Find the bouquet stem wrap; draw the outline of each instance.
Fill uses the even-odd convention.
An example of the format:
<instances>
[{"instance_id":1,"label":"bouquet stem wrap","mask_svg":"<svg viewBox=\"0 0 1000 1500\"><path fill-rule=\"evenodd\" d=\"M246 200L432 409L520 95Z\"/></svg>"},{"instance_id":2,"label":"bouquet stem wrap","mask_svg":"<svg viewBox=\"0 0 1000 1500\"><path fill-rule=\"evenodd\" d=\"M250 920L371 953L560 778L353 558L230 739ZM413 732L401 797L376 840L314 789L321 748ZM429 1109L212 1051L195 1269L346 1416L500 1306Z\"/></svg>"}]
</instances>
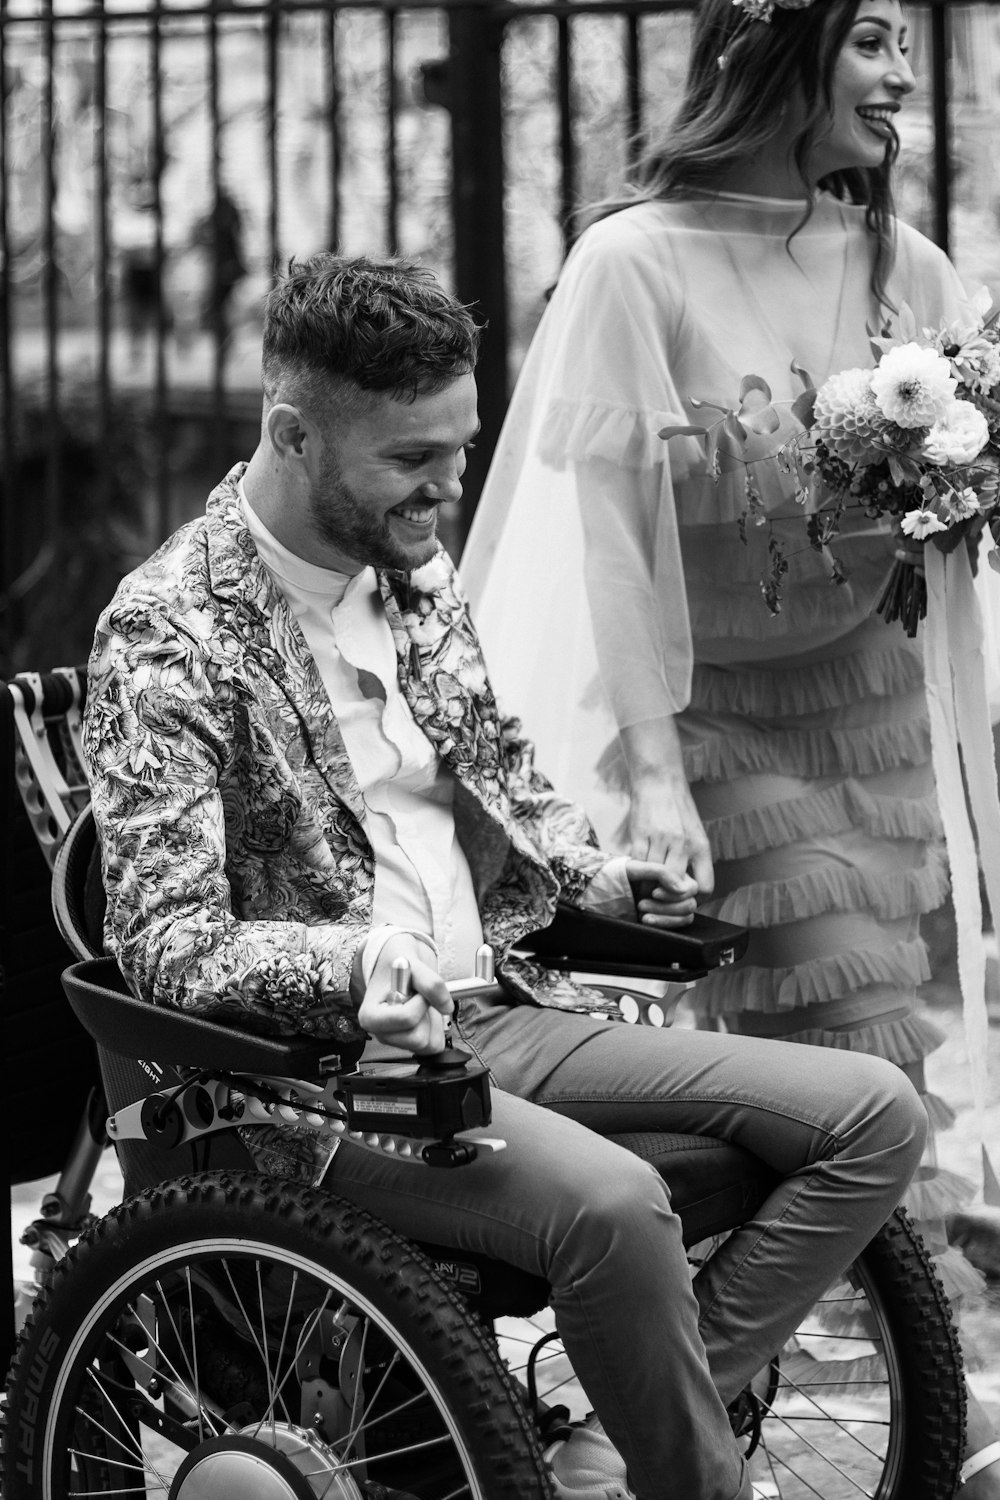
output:
<instances>
[{"instance_id":1,"label":"bouquet stem wrap","mask_svg":"<svg viewBox=\"0 0 1000 1500\"><path fill-rule=\"evenodd\" d=\"M986 961L978 871L981 864L994 921L1000 921L1000 801L987 695L982 618L966 546L960 546L946 555L933 546L924 550L928 604L924 635L924 655L933 762L951 872L958 945L958 963L974 1112L981 1146L985 1202L1000 1207L1000 1186L986 1146L988 1016L985 991Z\"/></svg>"}]
</instances>

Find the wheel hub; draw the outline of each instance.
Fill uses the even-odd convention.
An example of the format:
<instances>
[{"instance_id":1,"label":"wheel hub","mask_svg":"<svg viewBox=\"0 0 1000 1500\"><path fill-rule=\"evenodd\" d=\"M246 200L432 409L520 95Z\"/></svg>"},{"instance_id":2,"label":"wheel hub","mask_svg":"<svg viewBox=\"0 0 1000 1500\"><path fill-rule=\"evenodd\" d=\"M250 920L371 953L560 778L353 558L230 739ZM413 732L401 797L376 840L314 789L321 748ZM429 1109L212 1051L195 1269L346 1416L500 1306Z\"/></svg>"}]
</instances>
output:
<instances>
[{"instance_id":1,"label":"wheel hub","mask_svg":"<svg viewBox=\"0 0 1000 1500\"><path fill-rule=\"evenodd\" d=\"M275 1424L265 1428L253 1423L239 1432L208 1440L187 1455L170 1488L169 1500L253 1500L338 1500L363 1500L362 1494L349 1472L343 1470L331 1450L313 1432L287 1424Z\"/></svg>"}]
</instances>

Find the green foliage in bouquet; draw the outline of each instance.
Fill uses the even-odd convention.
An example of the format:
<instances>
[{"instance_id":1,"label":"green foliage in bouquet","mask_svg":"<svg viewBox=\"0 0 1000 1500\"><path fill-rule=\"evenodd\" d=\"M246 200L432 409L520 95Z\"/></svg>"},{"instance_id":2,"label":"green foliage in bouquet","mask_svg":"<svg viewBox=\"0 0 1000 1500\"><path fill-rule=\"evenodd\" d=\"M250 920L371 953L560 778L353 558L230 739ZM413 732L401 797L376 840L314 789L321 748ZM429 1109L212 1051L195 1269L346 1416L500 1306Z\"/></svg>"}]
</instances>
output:
<instances>
[{"instance_id":1,"label":"green foliage in bouquet","mask_svg":"<svg viewBox=\"0 0 1000 1500\"><path fill-rule=\"evenodd\" d=\"M890 518L899 537L897 560L876 609L888 621L899 619L912 637L927 609L922 554L928 542L947 552L964 541L972 548L988 524L996 541L1000 526L1000 314L985 291L973 301L966 316L935 329L918 329L912 311L904 304L895 322L871 337L875 366L839 371L817 388L804 370L796 369L805 389L793 403L774 403L769 384L756 374L744 377L734 406L691 400L696 410L707 407L722 413L709 427L682 423L661 429L661 438L696 434L709 440L714 477L743 466L746 504L738 524L745 541L747 525L770 525L753 468L773 460L793 482L795 498L803 507L806 544L829 555L831 583L843 583L847 575L840 561L828 549L839 533L846 508L860 508L869 519ZM771 528L761 589L770 612L779 613L788 563L784 544ZM761 452L761 440L772 434L783 439L769 452ZM988 560L1000 572L1000 555L994 548ZM779 414L778 406L788 406L791 424Z\"/></svg>"}]
</instances>

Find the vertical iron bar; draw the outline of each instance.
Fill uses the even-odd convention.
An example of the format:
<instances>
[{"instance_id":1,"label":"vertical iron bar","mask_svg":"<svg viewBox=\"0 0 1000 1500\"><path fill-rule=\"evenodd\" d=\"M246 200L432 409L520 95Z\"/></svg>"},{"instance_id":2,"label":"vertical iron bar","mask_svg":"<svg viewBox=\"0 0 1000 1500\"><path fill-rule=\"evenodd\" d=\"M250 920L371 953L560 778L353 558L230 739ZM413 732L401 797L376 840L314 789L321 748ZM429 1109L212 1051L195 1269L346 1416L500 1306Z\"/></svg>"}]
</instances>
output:
<instances>
[{"instance_id":1,"label":"vertical iron bar","mask_svg":"<svg viewBox=\"0 0 1000 1500\"><path fill-rule=\"evenodd\" d=\"M576 200L577 167L572 114L572 41L569 16L560 12L557 21L557 94L559 114L560 174L560 225L567 250L573 241L573 221L577 205Z\"/></svg>"},{"instance_id":2,"label":"vertical iron bar","mask_svg":"<svg viewBox=\"0 0 1000 1500\"><path fill-rule=\"evenodd\" d=\"M625 15L626 35L626 120L628 135L626 146L626 157L629 167L633 165L641 153L642 146L643 114L641 80L640 24L638 14L632 10Z\"/></svg>"},{"instance_id":3,"label":"vertical iron bar","mask_svg":"<svg viewBox=\"0 0 1000 1500\"><path fill-rule=\"evenodd\" d=\"M452 140L452 198L454 229L454 277L456 294L489 320L477 370L482 428L464 476L465 500L456 523L456 549L464 541L506 409L508 390L507 354L508 332L504 229L504 197L501 56L503 25L489 0L474 0L449 12L448 82Z\"/></svg>"},{"instance_id":4,"label":"vertical iron bar","mask_svg":"<svg viewBox=\"0 0 1000 1500\"><path fill-rule=\"evenodd\" d=\"M951 167L949 101L950 45L951 33L946 0L936 0L930 11L933 127L934 135L933 176L934 208L934 239L946 254L950 254L951 226Z\"/></svg>"},{"instance_id":5,"label":"vertical iron bar","mask_svg":"<svg viewBox=\"0 0 1000 1500\"><path fill-rule=\"evenodd\" d=\"M268 102L268 117L266 151L269 188L268 241L272 277L279 266L281 257L280 238L277 117L279 86L278 65L281 17L277 0L269 0L266 31L266 75Z\"/></svg>"},{"instance_id":6,"label":"vertical iron bar","mask_svg":"<svg viewBox=\"0 0 1000 1500\"><path fill-rule=\"evenodd\" d=\"M328 98L327 125L330 159L329 157L329 219L328 248L335 251L339 245L342 208L342 126L337 43L337 19L340 11L332 5L327 12L327 45L328 75L327 94Z\"/></svg>"},{"instance_id":7,"label":"vertical iron bar","mask_svg":"<svg viewBox=\"0 0 1000 1500\"><path fill-rule=\"evenodd\" d=\"M101 460L100 489L102 508L106 511L110 502L112 479L109 459L111 426L111 391L110 358L111 318L109 264L110 243L108 206L109 200L107 133L107 51L108 41L105 0L96 0L97 20L95 34L94 107L95 115L94 147L96 187L96 277L98 424Z\"/></svg>"},{"instance_id":8,"label":"vertical iron bar","mask_svg":"<svg viewBox=\"0 0 1000 1500\"><path fill-rule=\"evenodd\" d=\"M156 313L154 395L153 405L155 470L155 543L162 541L172 530L171 495L169 460L170 446L169 413L167 407L167 383L166 350L168 331L168 310L165 293L165 244L163 190L163 177L166 161L166 149L163 113L163 10L158 2L150 13L150 59L153 137L152 171Z\"/></svg>"},{"instance_id":9,"label":"vertical iron bar","mask_svg":"<svg viewBox=\"0 0 1000 1500\"><path fill-rule=\"evenodd\" d=\"M41 113L44 211L42 285L45 346L46 425L48 434L39 541L42 546L54 542L60 525L59 476L60 461L58 344L59 340L59 289L58 242L56 230L57 176L56 167L57 141L55 110L56 33L54 0L44 0L44 46L45 80Z\"/></svg>"},{"instance_id":10,"label":"vertical iron bar","mask_svg":"<svg viewBox=\"0 0 1000 1500\"><path fill-rule=\"evenodd\" d=\"M13 488L15 452L14 411L12 393L12 347L11 242L9 216L10 170L9 154L7 36L8 0L0 0L0 676L8 676L16 669L10 655L12 643L10 587L16 572L12 551L13 533L11 522L14 506ZM7 1331L12 1334L12 1323Z\"/></svg>"},{"instance_id":11,"label":"vertical iron bar","mask_svg":"<svg viewBox=\"0 0 1000 1500\"><path fill-rule=\"evenodd\" d=\"M207 260L208 284L203 308L212 344L212 402L213 422L212 445L214 469L220 476L227 465L228 449L226 426L225 376L227 332L227 309L223 302L220 236L223 232L223 185L221 167L221 129L218 0L210 0L207 35L209 56L210 195L209 224L205 247Z\"/></svg>"},{"instance_id":12,"label":"vertical iron bar","mask_svg":"<svg viewBox=\"0 0 1000 1500\"><path fill-rule=\"evenodd\" d=\"M396 72L398 12L391 6L383 12L386 35L386 92L388 112L386 135L386 160L385 165L387 181L386 214L387 247L390 254L398 250L399 228L399 199L397 133L398 88Z\"/></svg>"}]
</instances>

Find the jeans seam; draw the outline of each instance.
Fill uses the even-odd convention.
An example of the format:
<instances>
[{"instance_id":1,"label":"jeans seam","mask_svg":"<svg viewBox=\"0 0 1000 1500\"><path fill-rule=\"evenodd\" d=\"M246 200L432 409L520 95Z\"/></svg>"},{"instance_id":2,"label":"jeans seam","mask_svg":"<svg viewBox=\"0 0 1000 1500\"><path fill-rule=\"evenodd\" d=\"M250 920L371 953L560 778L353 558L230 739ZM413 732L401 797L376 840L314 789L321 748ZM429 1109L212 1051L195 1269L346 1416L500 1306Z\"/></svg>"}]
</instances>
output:
<instances>
[{"instance_id":1,"label":"jeans seam","mask_svg":"<svg viewBox=\"0 0 1000 1500\"><path fill-rule=\"evenodd\" d=\"M824 1122L782 1109L779 1105L762 1103L759 1099L722 1094L718 1095L684 1095L684 1105L728 1105L753 1109L760 1113L780 1117L817 1132L833 1145L835 1155L840 1149L840 1139ZM533 1101L543 1107L556 1108L562 1105L582 1105L604 1103L645 1103L669 1105L672 1101L659 1093L596 1092L551 1095L539 1090Z\"/></svg>"},{"instance_id":2,"label":"jeans seam","mask_svg":"<svg viewBox=\"0 0 1000 1500\"><path fill-rule=\"evenodd\" d=\"M778 1217L770 1220L747 1248L739 1263L733 1267L725 1282L717 1288L710 1303L700 1310L699 1324L706 1322L721 1297L731 1286L746 1265L748 1260L775 1227L781 1224L802 1193L808 1186L808 1182L802 1182L783 1208Z\"/></svg>"}]
</instances>

